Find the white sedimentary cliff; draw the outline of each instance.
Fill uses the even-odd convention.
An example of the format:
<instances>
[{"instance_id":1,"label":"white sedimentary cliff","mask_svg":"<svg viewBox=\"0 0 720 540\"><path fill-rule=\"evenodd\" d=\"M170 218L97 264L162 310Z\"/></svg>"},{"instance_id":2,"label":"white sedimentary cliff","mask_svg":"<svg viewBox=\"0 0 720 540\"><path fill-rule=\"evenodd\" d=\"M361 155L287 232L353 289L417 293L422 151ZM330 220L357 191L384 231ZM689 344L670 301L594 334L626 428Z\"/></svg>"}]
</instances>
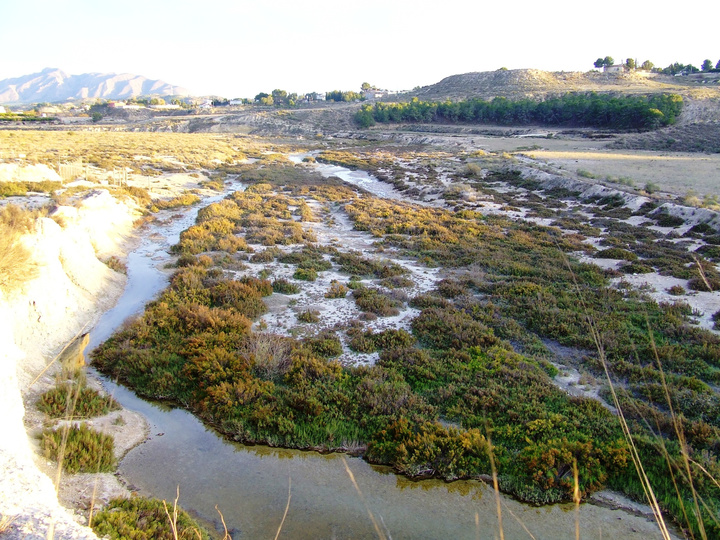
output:
<instances>
[{"instance_id":1,"label":"white sedimentary cliff","mask_svg":"<svg viewBox=\"0 0 720 540\"><path fill-rule=\"evenodd\" d=\"M34 232L22 238L36 264L32 278L15 291L0 291L0 424L0 516L15 518L4 538L96 538L91 530L78 524L71 512L59 505L53 481L35 465L36 455L23 423L25 412L23 398L33 394L33 383L38 376L49 377L53 367L41 375L48 364L67 342L94 323L102 312L112 306L122 291L126 277L100 262L112 255L120 255L131 234L134 220L139 216L132 202L117 201L104 189L87 195L73 207L61 207L55 212L56 219L42 218L37 220Z\"/></svg>"}]
</instances>

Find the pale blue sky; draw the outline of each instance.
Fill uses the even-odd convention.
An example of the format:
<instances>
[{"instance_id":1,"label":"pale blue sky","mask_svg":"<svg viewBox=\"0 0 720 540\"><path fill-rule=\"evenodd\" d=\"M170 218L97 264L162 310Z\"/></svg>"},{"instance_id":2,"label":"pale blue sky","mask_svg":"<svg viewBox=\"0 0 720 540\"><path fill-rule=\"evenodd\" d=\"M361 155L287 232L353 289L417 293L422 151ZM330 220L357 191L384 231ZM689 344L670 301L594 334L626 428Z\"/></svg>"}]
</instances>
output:
<instances>
[{"instance_id":1,"label":"pale blue sky","mask_svg":"<svg viewBox=\"0 0 720 540\"><path fill-rule=\"evenodd\" d=\"M675 61L699 66L705 58L720 61L720 42L717 38L720 2L689 0L669 6L661 2L614 0L585 3L567 0L484 2L476 0L447 0L440 2L397 0L359 0L351 2L212 0L125 0L117 3L104 0L0 0L0 80L36 72L50 66L72 74L95 72L133 73L188 88L193 94L247 97L278 88L297 93L333 90L357 90L364 81L395 91L430 84L452 74L508 68L535 68L553 71L587 71L597 57L648 59L663 67Z\"/></svg>"}]
</instances>

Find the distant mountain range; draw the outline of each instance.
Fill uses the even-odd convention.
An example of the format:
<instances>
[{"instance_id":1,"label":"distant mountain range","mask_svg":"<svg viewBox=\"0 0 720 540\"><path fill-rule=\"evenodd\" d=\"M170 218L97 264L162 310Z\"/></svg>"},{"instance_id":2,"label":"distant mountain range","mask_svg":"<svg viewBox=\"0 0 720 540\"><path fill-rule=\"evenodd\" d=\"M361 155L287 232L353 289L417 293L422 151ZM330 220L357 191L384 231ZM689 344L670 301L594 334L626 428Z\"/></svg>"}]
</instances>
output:
<instances>
[{"instance_id":1,"label":"distant mountain range","mask_svg":"<svg viewBox=\"0 0 720 540\"><path fill-rule=\"evenodd\" d=\"M46 68L41 72L10 79L0 80L0 103L10 104L14 103L59 102L70 100L87 98L124 99L145 95L180 96L190 95L189 90L158 80L151 80L141 76L130 74L102 73L92 73L77 75L69 75L61 70L53 68Z\"/></svg>"}]
</instances>

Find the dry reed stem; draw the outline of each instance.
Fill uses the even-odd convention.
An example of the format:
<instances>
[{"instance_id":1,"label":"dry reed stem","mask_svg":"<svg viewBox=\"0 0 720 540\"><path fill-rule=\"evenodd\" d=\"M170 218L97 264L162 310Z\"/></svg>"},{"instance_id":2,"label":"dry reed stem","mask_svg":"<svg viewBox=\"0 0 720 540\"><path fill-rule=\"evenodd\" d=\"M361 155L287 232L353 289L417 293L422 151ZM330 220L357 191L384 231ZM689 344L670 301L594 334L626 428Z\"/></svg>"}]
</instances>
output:
<instances>
[{"instance_id":1,"label":"dry reed stem","mask_svg":"<svg viewBox=\"0 0 720 540\"><path fill-rule=\"evenodd\" d=\"M275 540L279 540L278 539L280 535L286 518L289 510L291 499L291 477L289 477L288 494L287 502L283 517L280 524L275 536Z\"/></svg>"},{"instance_id":2,"label":"dry reed stem","mask_svg":"<svg viewBox=\"0 0 720 540\"><path fill-rule=\"evenodd\" d=\"M695 254L691 255L697 266L700 277L703 281L709 291L712 293L713 289L709 282L702 266L700 262Z\"/></svg>"},{"instance_id":3,"label":"dry reed stem","mask_svg":"<svg viewBox=\"0 0 720 540\"><path fill-rule=\"evenodd\" d=\"M531 532L524 523L511 509L504 501L503 505L505 509L517 522L524 530L532 540L537 540L535 536Z\"/></svg>"},{"instance_id":4,"label":"dry reed stem","mask_svg":"<svg viewBox=\"0 0 720 540\"><path fill-rule=\"evenodd\" d=\"M692 493L697 522L699 527L701 536L703 540L707 540L707 536L701 516L700 507L696 490L694 487L686 441L682 427L680 418L675 414L664 373L654 339L653 333L648 320L647 322L649 338L660 376L662 385L674 428L679 444L688 483ZM684 513L685 513L684 504L680 501ZM698 268L701 268L698 263ZM711 290L708 283L708 288ZM703 274L701 269L701 276Z\"/></svg>"},{"instance_id":5,"label":"dry reed stem","mask_svg":"<svg viewBox=\"0 0 720 540\"><path fill-rule=\"evenodd\" d=\"M660 507L649 479L645 471L638 451L631 434L612 381L600 334L583 299L581 291L575 275L565 254L558 249L572 277L580 304L585 314L587 324L594 343L609 386L620 424L625 438L630 450L630 455L639 477L644 493L653 513L654 518L659 528L664 540L670 540L670 534L663 517Z\"/></svg>"},{"instance_id":6,"label":"dry reed stem","mask_svg":"<svg viewBox=\"0 0 720 540\"><path fill-rule=\"evenodd\" d=\"M341 458L352 484L355 488L361 499L364 505L377 534L380 540L387 540L385 535L380 528L372 512L368 506L365 499L364 495L356 481L352 472L348 465L344 455Z\"/></svg>"},{"instance_id":7,"label":"dry reed stem","mask_svg":"<svg viewBox=\"0 0 720 540\"><path fill-rule=\"evenodd\" d=\"M6 515L2 515L0 518L0 534L7 532L10 528L15 520L19 517L17 515L13 516Z\"/></svg>"},{"instance_id":8,"label":"dry reed stem","mask_svg":"<svg viewBox=\"0 0 720 540\"><path fill-rule=\"evenodd\" d=\"M221 511L219 510L218 505L214 505L216 510L220 516L221 522L223 526L224 534L222 540L232 540L231 536L229 534L226 523L224 519L224 517Z\"/></svg>"},{"instance_id":9,"label":"dry reed stem","mask_svg":"<svg viewBox=\"0 0 720 540\"><path fill-rule=\"evenodd\" d=\"M577 459L573 458L573 477L574 481L573 496L573 500L575 504L575 536L576 540L580 540L580 505L581 499L579 485L579 472L578 470Z\"/></svg>"},{"instance_id":10,"label":"dry reed stem","mask_svg":"<svg viewBox=\"0 0 720 540\"><path fill-rule=\"evenodd\" d=\"M486 435L488 443L488 453L491 465L493 484L493 488L496 505L496 510L498 518L498 523L500 538L500 540L504 540L504 531L503 526L501 502L499 486L497 475L497 471L495 463L494 454L492 448L492 443L490 438L488 426L486 424Z\"/></svg>"},{"instance_id":11,"label":"dry reed stem","mask_svg":"<svg viewBox=\"0 0 720 540\"><path fill-rule=\"evenodd\" d=\"M172 517L168 510L167 504L165 500L163 500L163 506L166 514L168 518L169 522L173 535L174 540L178 540L177 522L178 514L179 487L179 484L176 489L176 497L174 501Z\"/></svg>"}]
</instances>

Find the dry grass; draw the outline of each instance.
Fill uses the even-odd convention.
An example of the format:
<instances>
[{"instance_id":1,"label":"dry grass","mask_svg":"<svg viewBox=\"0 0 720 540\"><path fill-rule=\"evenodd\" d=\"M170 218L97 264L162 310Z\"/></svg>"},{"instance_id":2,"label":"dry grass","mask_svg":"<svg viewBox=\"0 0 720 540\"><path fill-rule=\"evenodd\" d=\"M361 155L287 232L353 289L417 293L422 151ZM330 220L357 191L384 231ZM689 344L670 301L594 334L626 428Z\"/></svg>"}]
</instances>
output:
<instances>
[{"instance_id":1,"label":"dry grass","mask_svg":"<svg viewBox=\"0 0 720 540\"><path fill-rule=\"evenodd\" d=\"M143 165L148 165L158 169L182 169L183 165L214 168L220 164L243 160L251 144L241 141L232 136L201 134L112 132L51 131L0 131L0 145L8 155L24 155L27 163L43 163L55 167L60 163L82 161L108 170L126 166L136 169Z\"/></svg>"},{"instance_id":2,"label":"dry grass","mask_svg":"<svg viewBox=\"0 0 720 540\"><path fill-rule=\"evenodd\" d=\"M642 151L597 150L598 142L594 143L595 149L586 144L584 149L577 141L566 140L555 144L554 148L526 152L531 158L543 160L570 171L586 170L599 179L614 179L631 178L637 186L642 186L650 182L654 183L663 191L680 195L693 191L701 196L719 194L720 190L717 180L720 169L720 155L712 155L692 153L677 153ZM541 144L545 148L549 148L544 140Z\"/></svg>"},{"instance_id":3,"label":"dry grass","mask_svg":"<svg viewBox=\"0 0 720 540\"><path fill-rule=\"evenodd\" d=\"M291 360L290 356L292 345L291 341L287 338L273 334L257 332L251 335L242 348L241 352L253 358L255 370L265 378L271 378L282 375L287 371L290 366Z\"/></svg>"},{"instance_id":4,"label":"dry grass","mask_svg":"<svg viewBox=\"0 0 720 540\"><path fill-rule=\"evenodd\" d=\"M0 290L7 292L13 291L35 276L35 265L31 259L30 253L22 243L22 236L30 230L36 214L34 212L26 211L12 205L8 205L0 211Z\"/></svg>"},{"instance_id":5,"label":"dry grass","mask_svg":"<svg viewBox=\"0 0 720 540\"><path fill-rule=\"evenodd\" d=\"M11 529L10 528L17 518L17 516L2 515L0 518L0 536Z\"/></svg>"}]
</instances>

